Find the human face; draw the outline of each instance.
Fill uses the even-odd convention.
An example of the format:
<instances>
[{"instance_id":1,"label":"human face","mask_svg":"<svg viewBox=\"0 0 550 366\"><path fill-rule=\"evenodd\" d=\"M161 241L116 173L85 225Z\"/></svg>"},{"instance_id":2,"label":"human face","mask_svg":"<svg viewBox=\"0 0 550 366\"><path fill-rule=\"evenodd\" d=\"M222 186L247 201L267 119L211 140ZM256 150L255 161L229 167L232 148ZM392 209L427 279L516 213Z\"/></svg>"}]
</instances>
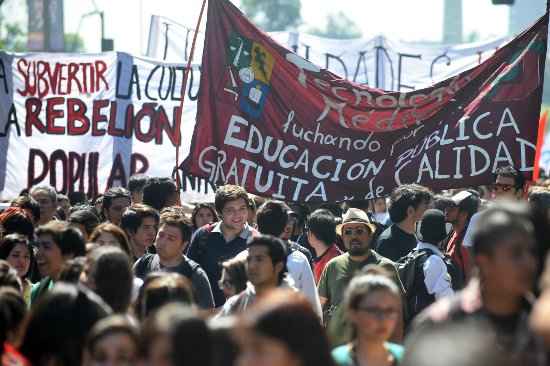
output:
<instances>
[{"instance_id":1,"label":"human face","mask_svg":"<svg viewBox=\"0 0 550 366\"><path fill-rule=\"evenodd\" d=\"M134 248L135 253L139 256L143 255L148 247L154 243L157 232L158 224L154 217L145 217L142 221L135 234L131 234L132 243Z\"/></svg>"},{"instance_id":2,"label":"human face","mask_svg":"<svg viewBox=\"0 0 550 366\"><path fill-rule=\"evenodd\" d=\"M371 232L367 226L361 223L350 223L342 226L342 238L345 246L351 256L363 256L367 254L369 250L371 238Z\"/></svg>"},{"instance_id":3,"label":"human face","mask_svg":"<svg viewBox=\"0 0 550 366\"><path fill-rule=\"evenodd\" d=\"M95 241L100 246L115 246L121 248L121 246L117 238L112 234L110 232L102 231L101 233Z\"/></svg>"},{"instance_id":4,"label":"human face","mask_svg":"<svg viewBox=\"0 0 550 366\"><path fill-rule=\"evenodd\" d=\"M495 199L501 200L502 199L506 199L513 200L518 199L518 190L515 189L515 183L514 178L497 175L495 182L492 187L492 191Z\"/></svg>"},{"instance_id":5,"label":"human face","mask_svg":"<svg viewBox=\"0 0 550 366\"><path fill-rule=\"evenodd\" d=\"M284 343L274 338L265 336L251 331L246 331L244 336L242 336L240 342L242 348L236 362L237 366L300 366L301 364L297 357L292 353Z\"/></svg>"},{"instance_id":6,"label":"human face","mask_svg":"<svg viewBox=\"0 0 550 366\"><path fill-rule=\"evenodd\" d=\"M40 217L39 224L42 225L50 221L53 217L57 206L57 202L50 197L47 192L40 190L33 193L32 196L38 203L40 207Z\"/></svg>"},{"instance_id":7,"label":"human face","mask_svg":"<svg viewBox=\"0 0 550 366\"><path fill-rule=\"evenodd\" d=\"M7 262L13 267L17 270L19 277L24 277L27 273L29 269L30 265L30 254L29 249L27 245L21 243L16 245L10 252L7 258Z\"/></svg>"},{"instance_id":8,"label":"human face","mask_svg":"<svg viewBox=\"0 0 550 366\"><path fill-rule=\"evenodd\" d=\"M223 292L226 299L230 298L232 296L236 295L237 293L236 289L229 274L228 273L225 269L223 269L221 278L219 282L219 286L220 288Z\"/></svg>"},{"instance_id":9,"label":"human face","mask_svg":"<svg viewBox=\"0 0 550 366\"><path fill-rule=\"evenodd\" d=\"M458 218L459 208L455 206L456 207L449 207L445 208L445 221L451 223L451 224L455 224L456 223Z\"/></svg>"},{"instance_id":10,"label":"human face","mask_svg":"<svg viewBox=\"0 0 550 366\"><path fill-rule=\"evenodd\" d=\"M283 266L278 262L275 266L269 254L269 251L267 247L262 245L254 245L248 249L247 266L247 273L249 281L255 286L271 286L276 287L278 282L278 276Z\"/></svg>"},{"instance_id":11,"label":"human face","mask_svg":"<svg viewBox=\"0 0 550 366\"><path fill-rule=\"evenodd\" d=\"M130 199L125 197L119 197L112 200L110 208L103 211L107 214L106 215L107 219L112 223L116 225L120 225L122 213L124 209L131 205Z\"/></svg>"},{"instance_id":12,"label":"human face","mask_svg":"<svg viewBox=\"0 0 550 366\"><path fill-rule=\"evenodd\" d=\"M38 250L36 254L36 262L41 275L50 277L56 280L64 264L65 258L62 254L60 249L53 239L51 235L47 234L43 234L38 237Z\"/></svg>"},{"instance_id":13,"label":"human face","mask_svg":"<svg viewBox=\"0 0 550 366\"><path fill-rule=\"evenodd\" d=\"M487 255L483 254L476 256L476 261L480 269L482 284L487 287L490 291L514 297L521 297L533 288L534 281L537 263L534 252L535 248L534 240L519 233L513 233L500 241L500 243L496 243L493 253Z\"/></svg>"},{"instance_id":14,"label":"human face","mask_svg":"<svg viewBox=\"0 0 550 366\"><path fill-rule=\"evenodd\" d=\"M349 311L349 317L352 323L359 334L359 336L370 341L383 343L390 339L397 324L400 312L400 302L397 296L386 290L376 290L366 295L358 305L357 308Z\"/></svg>"},{"instance_id":15,"label":"human face","mask_svg":"<svg viewBox=\"0 0 550 366\"><path fill-rule=\"evenodd\" d=\"M199 228L207 224L214 222L214 216L211 209L207 208L202 208L200 209L199 209L195 217L195 219L196 227Z\"/></svg>"},{"instance_id":16,"label":"human face","mask_svg":"<svg viewBox=\"0 0 550 366\"><path fill-rule=\"evenodd\" d=\"M289 216L286 225L282 234L281 237L282 240L288 240L292 237L295 227L297 223L297 219L294 217Z\"/></svg>"},{"instance_id":17,"label":"human face","mask_svg":"<svg viewBox=\"0 0 550 366\"><path fill-rule=\"evenodd\" d=\"M176 261L180 259L186 244L183 240L181 232L176 226L170 225L162 225L159 229L155 242L156 249L161 261L166 263Z\"/></svg>"},{"instance_id":18,"label":"human face","mask_svg":"<svg viewBox=\"0 0 550 366\"><path fill-rule=\"evenodd\" d=\"M130 336L124 333L120 332L107 335L96 342L95 346L91 353L89 366L124 366L136 364L137 359L137 346Z\"/></svg>"},{"instance_id":19,"label":"human face","mask_svg":"<svg viewBox=\"0 0 550 366\"><path fill-rule=\"evenodd\" d=\"M243 198L239 198L239 199L227 202L222 210L222 218L224 226L228 229L232 231L240 232L244 226L247 221L248 215L248 209L247 202Z\"/></svg>"}]
</instances>

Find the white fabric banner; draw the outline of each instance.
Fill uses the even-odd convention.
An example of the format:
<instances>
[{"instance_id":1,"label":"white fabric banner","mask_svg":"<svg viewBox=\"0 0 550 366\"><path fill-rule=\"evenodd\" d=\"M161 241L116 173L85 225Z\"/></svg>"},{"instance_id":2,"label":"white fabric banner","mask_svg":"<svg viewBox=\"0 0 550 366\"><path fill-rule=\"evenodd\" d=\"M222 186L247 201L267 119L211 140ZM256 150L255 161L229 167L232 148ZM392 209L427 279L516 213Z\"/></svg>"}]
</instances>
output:
<instances>
[{"instance_id":1,"label":"white fabric banner","mask_svg":"<svg viewBox=\"0 0 550 366\"><path fill-rule=\"evenodd\" d=\"M103 192L110 186L126 185L130 174L142 173L152 176L172 176L176 160L176 146L181 140L180 157L182 162L188 153L195 119L195 102L198 85L198 69L193 71L183 108L181 135L177 133L176 124L180 114L181 88L185 68L184 64L169 64L116 52L81 55L52 53L10 54L1 52L0 57L0 198L7 199L16 196L22 189L41 184L52 184L59 192L84 191L91 197ZM187 189L182 198L191 201L211 199L211 193L206 197L197 191L207 191L205 183L193 179L184 181Z\"/></svg>"}]
</instances>

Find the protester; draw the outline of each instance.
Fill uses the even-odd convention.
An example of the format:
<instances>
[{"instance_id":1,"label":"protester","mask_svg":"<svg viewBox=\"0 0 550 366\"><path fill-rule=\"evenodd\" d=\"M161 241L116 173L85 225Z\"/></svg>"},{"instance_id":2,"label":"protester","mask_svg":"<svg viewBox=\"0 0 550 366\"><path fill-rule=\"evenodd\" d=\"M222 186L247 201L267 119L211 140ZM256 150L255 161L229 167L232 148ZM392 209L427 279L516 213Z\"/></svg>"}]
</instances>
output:
<instances>
[{"instance_id":1,"label":"protester","mask_svg":"<svg viewBox=\"0 0 550 366\"><path fill-rule=\"evenodd\" d=\"M352 335L350 342L334 349L332 354L337 364L341 366L370 365L392 365L399 364L403 356L403 348L396 344L388 342L398 324L401 308L401 294L399 289L389 278L378 275L361 275L352 279L346 290L344 298L344 305L346 316L351 323Z\"/></svg>"},{"instance_id":2,"label":"protester","mask_svg":"<svg viewBox=\"0 0 550 366\"><path fill-rule=\"evenodd\" d=\"M32 216L30 216L33 226L37 225L40 219L40 206L36 200L32 196L28 195L21 195L11 201L10 206L13 207L18 207L23 209L27 211Z\"/></svg>"},{"instance_id":3,"label":"protester","mask_svg":"<svg viewBox=\"0 0 550 366\"><path fill-rule=\"evenodd\" d=\"M215 197L215 207L221 219L218 223L198 229L194 235L189 247L187 254L190 259L198 263L206 272L210 284L217 284L221 277L220 263L235 256L246 249L246 242L253 234L255 230L247 224L248 212L248 196L246 191L241 187L233 185L226 185L218 188ZM214 285L212 291L216 308L223 305L225 301L223 291Z\"/></svg>"},{"instance_id":4,"label":"protester","mask_svg":"<svg viewBox=\"0 0 550 366\"><path fill-rule=\"evenodd\" d=\"M411 269L405 268L401 279L405 285L406 293L407 317L406 322L410 321L412 318L438 299L454 294L453 283L462 280L462 274L456 274L453 279L449 269L452 265L447 263L447 259L442 252L441 246L447 236L445 228L445 215L442 211L435 209L428 209L423 214L419 232L417 234L419 241L415 249L406 257L409 262L405 265L413 267ZM410 270L412 274L411 279L408 276Z\"/></svg>"},{"instance_id":5,"label":"protester","mask_svg":"<svg viewBox=\"0 0 550 366\"><path fill-rule=\"evenodd\" d=\"M21 280L16 270L11 266L10 266L8 262L4 260L0 260L0 288L7 287L13 288L17 291L22 294L23 288L23 284L22 286Z\"/></svg>"},{"instance_id":6,"label":"protester","mask_svg":"<svg viewBox=\"0 0 550 366\"><path fill-rule=\"evenodd\" d=\"M208 224L218 222L218 216L214 208L211 204L207 203L197 203L194 208L191 215L191 219L193 226L193 232L204 226Z\"/></svg>"},{"instance_id":7,"label":"protester","mask_svg":"<svg viewBox=\"0 0 550 366\"><path fill-rule=\"evenodd\" d=\"M17 290L9 287L0 287L0 363L4 366L29 366L28 361L21 355L17 349L20 343L25 317L27 313L27 304Z\"/></svg>"},{"instance_id":8,"label":"protester","mask_svg":"<svg viewBox=\"0 0 550 366\"><path fill-rule=\"evenodd\" d=\"M314 277L310 264L311 253L296 243L284 239L285 227L288 221L288 215L289 207L281 201L270 200L261 205L257 213L257 223L258 229L261 234L270 235L281 238L287 249L288 256L286 265L289 274L293 281L293 285L305 295L310 301L315 311L322 317L322 311ZM240 255L246 256L246 252ZM306 251L309 258L304 254Z\"/></svg>"},{"instance_id":9,"label":"protester","mask_svg":"<svg viewBox=\"0 0 550 366\"><path fill-rule=\"evenodd\" d=\"M286 246L282 240L270 235L259 235L254 237L248 245L248 254L246 258L247 264L247 274L249 281L245 290L229 299L224 305L219 315L224 316L240 313L246 310L260 297L272 290L278 287L285 287L295 290L292 279L287 276L287 258L288 254Z\"/></svg>"},{"instance_id":10,"label":"protester","mask_svg":"<svg viewBox=\"0 0 550 366\"><path fill-rule=\"evenodd\" d=\"M154 244L156 248L156 254L146 254L139 259L134 265L134 272L136 276L143 279L148 273L158 271L175 272L182 275L191 281L196 302L201 308L206 309L214 307L211 285L205 272L201 266L186 256L184 252L191 236L191 226L188 220L183 217L168 213L161 216L159 230Z\"/></svg>"},{"instance_id":11,"label":"protester","mask_svg":"<svg viewBox=\"0 0 550 366\"><path fill-rule=\"evenodd\" d=\"M113 246L117 247L121 249L132 259L134 255L129 243L128 238L124 232L120 227L109 222L105 222L97 226L89 237L89 241L97 244L100 246Z\"/></svg>"},{"instance_id":12,"label":"protester","mask_svg":"<svg viewBox=\"0 0 550 366\"><path fill-rule=\"evenodd\" d=\"M69 259L64 263L61 271L59 275L58 281L63 282L78 284L81 276L84 271L86 264L86 257L81 256Z\"/></svg>"},{"instance_id":13,"label":"protester","mask_svg":"<svg viewBox=\"0 0 550 366\"><path fill-rule=\"evenodd\" d=\"M147 276L142 288L142 294L138 303L139 307L135 310L139 311L139 318L144 319L166 304L176 302L191 306L195 303L191 282L185 277L175 272L167 273L154 272Z\"/></svg>"},{"instance_id":14,"label":"protester","mask_svg":"<svg viewBox=\"0 0 550 366\"><path fill-rule=\"evenodd\" d=\"M374 246L379 254L395 262L406 255L416 247L417 241L415 235L416 224L421 218L424 212L428 207L432 199L432 193L427 188L414 184L402 185L394 189L390 197L390 202L389 215L393 224L381 233L377 240L376 246Z\"/></svg>"},{"instance_id":15,"label":"protester","mask_svg":"<svg viewBox=\"0 0 550 366\"><path fill-rule=\"evenodd\" d=\"M115 225L120 225L122 213L131 203L130 193L125 188L119 187L113 187L108 190L103 194L102 207L102 213L105 220Z\"/></svg>"},{"instance_id":16,"label":"protester","mask_svg":"<svg viewBox=\"0 0 550 366\"><path fill-rule=\"evenodd\" d=\"M237 364L241 366L274 365L297 366L333 366L334 362L330 354L328 341L318 317L313 310L306 298L293 291L285 290L278 290L269 294L255 306L244 314L243 324L239 339L242 349L238 357Z\"/></svg>"},{"instance_id":17,"label":"protester","mask_svg":"<svg viewBox=\"0 0 550 366\"><path fill-rule=\"evenodd\" d=\"M497 336L499 351L505 353L515 364L542 365L540 359L545 357L542 348L528 327L527 319L530 309L529 293L533 286L536 270L536 259L534 255L534 229L526 206L512 203L504 203L494 205L480 214L479 220L474 236L473 250L475 262L478 268L479 280L475 279L463 291L452 297L440 300L421 313L417 320L419 327L428 327L434 322L464 321L468 319L479 319L487 321Z\"/></svg>"},{"instance_id":18,"label":"protester","mask_svg":"<svg viewBox=\"0 0 550 366\"><path fill-rule=\"evenodd\" d=\"M33 222L31 216L28 211L19 207L9 207L0 214L0 226L2 230L2 236L16 233L23 235L29 240L34 240L34 229Z\"/></svg>"},{"instance_id":19,"label":"protester","mask_svg":"<svg viewBox=\"0 0 550 366\"><path fill-rule=\"evenodd\" d=\"M235 365L238 356L240 352L239 346L235 336L238 321L237 317L228 316L223 318L210 319L207 324L209 330L211 342L211 366L231 366Z\"/></svg>"},{"instance_id":20,"label":"protester","mask_svg":"<svg viewBox=\"0 0 550 366\"><path fill-rule=\"evenodd\" d=\"M3 238L0 244L0 259L5 260L16 270L23 287L23 297L28 304L30 304L30 296L32 284L29 279L29 270L34 260L34 252L32 247L27 238L19 234L10 234Z\"/></svg>"},{"instance_id":21,"label":"protester","mask_svg":"<svg viewBox=\"0 0 550 366\"><path fill-rule=\"evenodd\" d=\"M222 263L222 275L218 284L224 293L224 296L228 299L246 289L248 279L246 271L246 259L237 257L228 260Z\"/></svg>"},{"instance_id":22,"label":"protester","mask_svg":"<svg viewBox=\"0 0 550 366\"><path fill-rule=\"evenodd\" d=\"M69 216L67 221L73 226L77 227L81 232L83 236L85 241L88 242L91 235L94 230L100 223L99 217L97 215L94 208L90 206L76 206L79 208L72 212L71 212Z\"/></svg>"},{"instance_id":23,"label":"protester","mask_svg":"<svg viewBox=\"0 0 550 366\"><path fill-rule=\"evenodd\" d=\"M30 195L33 199L37 201L40 207L40 217L37 225L43 225L54 219L54 216L56 212L57 204L57 194L54 188L50 186L39 186L33 187L30 191Z\"/></svg>"},{"instance_id":24,"label":"protester","mask_svg":"<svg viewBox=\"0 0 550 366\"><path fill-rule=\"evenodd\" d=\"M134 365L138 363L139 330L137 323L126 316L117 315L113 315L98 321L90 331L87 338L83 366L97 366L108 365L117 366Z\"/></svg>"},{"instance_id":25,"label":"protester","mask_svg":"<svg viewBox=\"0 0 550 366\"><path fill-rule=\"evenodd\" d=\"M121 227L129 239L132 250L134 261L143 256L153 244L156 236L160 218L159 213L152 207L142 204L134 204L127 208L124 212L121 219Z\"/></svg>"},{"instance_id":26,"label":"protester","mask_svg":"<svg viewBox=\"0 0 550 366\"><path fill-rule=\"evenodd\" d=\"M445 220L452 224L453 229L448 241L445 246L447 255L457 264L463 276L461 280L465 283L470 276L473 264L471 260L469 251L461 245L472 216L477 212L480 204L480 200L477 192L470 190L466 190L456 193L451 199L452 205L445 210Z\"/></svg>"},{"instance_id":27,"label":"protester","mask_svg":"<svg viewBox=\"0 0 550 366\"><path fill-rule=\"evenodd\" d=\"M81 364L86 335L97 321L109 315L112 310L97 295L83 287L70 284L59 283L33 306L28 320L20 349L21 353L29 360L32 365L43 365L72 366Z\"/></svg>"},{"instance_id":28,"label":"protester","mask_svg":"<svg viewBox=\"0 0 550 366\"><path fill-rule=\"evenodd\" d=\"M143 282L139 280L134 279L129 256L118 247L110 246L103 246L95 249L87 255L87 260L84 272L80 278L80 281L97 294L110 306L113 312L123 314L128 311L134 291L137 297L137 291Z\"/></svg>"},{"instance_id":29,"label":"protester","mask_svg":"<svg viewBox=\"0 0 550 366\"><path fill-rule=\"evenodd\" d=\"M154 208L155 209L160 212L165 207L169 207L175 205L178 201L178 193L176 185L172 179L168 178L163 178L153 177L148 180L143 189L143 198L142 203Z\"/></svg>"},{"instance_id":30,"label":"protester","mask_svg":"<svg viewBox=\"0 0 550 366\"><path fill-rule=\"evenodd\" d=\"M348 252L332 259L327 264L321 276L318 287L320 299L323 309L323 316L332 345L340 345L348 341L346 336L350 326L345 320L343 301L345 289L354 275L364 267L370 264L381 265L393 274L395 282L401 286L397 272L393 262L386 258L381 256L370 248L371 240L375 230L374 225L363 210L351 208L343 215L342 224L338 225L337 229L341 234L346 248Z\"/></svg>"},{"instance_id":31,"label":"protester","mask_svg":"<svg viewBox=\"0 0 550 366\"><path fill-rule=\"evenodd\" d=\"M333 258L343 254L336 245L336 223L335 218L330 211L323 209L318 209L311 214L308 218L308 229L307 234L308 242L315 252L314 267L314 274L316 283L318 284L322 273L327 263Z\"/></svg>"},{"instance_id":32,"label":"protester","mask_svg":"<svg viewBox=\"0 0 550 366\"><path fill-rule=\"evenodd\" d=\"M380 224L385 225L386 225L389 219L389 214L387 206L386 198L382 197L375 199L371 201L372 205L372 212L374 220Z\"/></svg>"},{"instance_id":33,"label":"protester","mask_svg":"<svg viewBox=\"0 0 550 366\"><path fill-rule=\"evenodd\" d=\"M505 166L496 169L494 174L495 178L495 181L491 188L495 199L500 200L504 199L513 200L521 200L524 195L525 178L522 173L517 170L512 166Z\"/></svg>"},{"instance_id":34,"label":"protester","mask_svg":"<svg viewBox=\"0 0 550 366\"><path fill-rule=\"evenodd\" d=\"M58 279L59 275L66 260L76 257L85 255L85 250L84 241L80 231L70 226L65 222L55 222L55 221L39 227L36 231L38 239L38 250L36 254L36 260L40 274L45 277L39 282L33 285L31 292L31 304L33 304L51 288Z\"/></svg>"},{"instance_id":35,"label":"protester","mask_svg":"<svg viewBox=\"0 0 550 366\"><path fill-rule=\"evenodd\" d=\"M57 204L56 212L59 219L62 220L66 220L69 218L71 206L69 199L66 195L62 194L57 194L56 202Z\"/></svg>"},{"instance_id":36,"label":"protester","mask_svg":"<svg viewBox=\"0 0 550 366\"><path fill-rule=\"evenodd\" d=\"M256 222L257 206L255 201L251 195L249 194L247 199L248 211L247 223L251 226L255 228L256 228Z\"/></svg>"},{"instance_id":37,"label":"protester","mask_svg":"<svg viewBox=\"0 0 550 366\"><path fill-rule=\"evenodd\" d=\"M205 324L188 305L174 303L165 305L149 316L143 324L140 348L144 362L148 365L163 366L192 365L209 365L211 354L208 330ZM180 338L181 333L185 333L185 339Z\"/></svg>"},{"instance_id":38,"label":"protester","mask_svg":"<svg viewBox=\"0 0 550 366\"><path fill-rule=\"evenodd\" d=\"M143 201L143 191L145 186L149 180L149 176L142 174L135 174L130 177L128 183L128 189L130 193L131 197L131 205L137 204L141 204Z\"/></svg>"}]
</instances>

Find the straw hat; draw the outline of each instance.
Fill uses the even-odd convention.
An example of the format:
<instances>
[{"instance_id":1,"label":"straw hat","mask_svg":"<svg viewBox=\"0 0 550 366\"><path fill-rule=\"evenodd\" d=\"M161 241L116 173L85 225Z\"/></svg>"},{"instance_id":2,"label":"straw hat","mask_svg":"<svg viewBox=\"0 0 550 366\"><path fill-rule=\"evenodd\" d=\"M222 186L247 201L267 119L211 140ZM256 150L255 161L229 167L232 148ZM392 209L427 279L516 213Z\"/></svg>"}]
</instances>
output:
<instances>
[{"instance_id":1,"label":"straw hat","mask_svg":"<svg viewBox=\"0 0 550 366\"><path fill-rule=\"evenodd\" d=\"M370 230L371 235L376 231L376 227L369 218L367 214L363 210L355 208L349 208L342 218L342 223L336 226L336 232L340 235L342 235L342 231L344 227L349 224L363 224Z\"/></svg>"}]
</instances>

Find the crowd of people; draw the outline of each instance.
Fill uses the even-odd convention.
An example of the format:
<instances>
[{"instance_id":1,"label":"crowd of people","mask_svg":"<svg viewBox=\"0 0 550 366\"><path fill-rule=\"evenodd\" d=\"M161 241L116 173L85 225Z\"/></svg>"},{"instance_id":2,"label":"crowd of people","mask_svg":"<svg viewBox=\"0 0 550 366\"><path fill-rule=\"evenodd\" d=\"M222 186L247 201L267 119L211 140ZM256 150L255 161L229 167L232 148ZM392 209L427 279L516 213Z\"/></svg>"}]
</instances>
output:
<instances>
[{"instance_id":1,"label":"crowd of people","mask_svg":"<svg viewBox=\"0 0 550 366\"><path fill-rule=\"evenodd\" d=\"M171 179L133 175L126 187L109 188L102 196L90 198L76 191L64 196L49 186L35 186L2 205L0 216L0 338L1 365L65 366L84 365L334 366L443 365L457 366L550 365L550 261L547 257L550 234L550 183L526 184L522 174L511 166L497 168L493 185L437 192L412 183L396 187L389 197L333 203L311 204L288 203L251 195L238 185L218 186L213 203L180 203L177 186Z\"/></svg>"}]
</instances>

